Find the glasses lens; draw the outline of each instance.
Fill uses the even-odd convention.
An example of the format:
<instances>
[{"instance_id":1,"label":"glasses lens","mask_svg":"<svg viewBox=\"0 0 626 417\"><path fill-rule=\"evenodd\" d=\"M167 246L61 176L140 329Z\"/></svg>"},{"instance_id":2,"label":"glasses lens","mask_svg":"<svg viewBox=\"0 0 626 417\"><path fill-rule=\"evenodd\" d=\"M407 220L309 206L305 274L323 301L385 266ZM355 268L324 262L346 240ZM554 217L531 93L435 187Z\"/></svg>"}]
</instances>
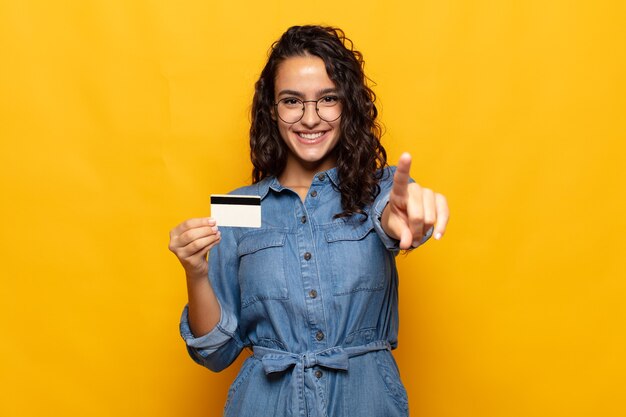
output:
<instances>
[{"instance_id":1,"label":"glasses lens","mask_svg":"<svg viewBox=\"0 0 626 417\"><path fill-rule=\"evenodd\" d=\"M320 118L325 121L330 122L337 120L341 114L341 104L339 98L336 96L324 96L318 100L317 105L317 111Z\"/></svg>"},{"instance_id":2,"label":"glasses lens","mask_svg":"<svg viewBox=\"0 0 626 417\"><path fill-rule=\"evenodd\" d=\"M286 123L295 123L301 119L303 115L304 106L302 101L298 99L292 98L281 99L277 104L277 108L278 116Z\"/></svg>"}]
</instances>

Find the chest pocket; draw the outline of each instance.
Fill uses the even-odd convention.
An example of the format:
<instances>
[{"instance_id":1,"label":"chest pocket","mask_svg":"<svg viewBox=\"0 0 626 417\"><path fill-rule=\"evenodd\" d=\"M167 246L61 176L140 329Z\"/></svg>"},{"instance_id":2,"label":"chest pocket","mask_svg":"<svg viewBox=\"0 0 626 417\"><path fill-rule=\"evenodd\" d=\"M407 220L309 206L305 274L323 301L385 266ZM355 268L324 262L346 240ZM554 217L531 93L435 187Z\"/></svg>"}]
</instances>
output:
<instances>
[{"instance_id":1,"label":"chest pocket","mask_svg":"<svg viewBox=\"0 0 626 417\"><path fill-rule=\"evenodd\" d=\"M288 291L285 270L284 248L287 234L283 232L259 230L247 234L241 238L238 244L239 268L238 278L241 291L241 299L243 309L260 300L283 300L288 299Z\"/></svg>"},{"instance_id":2,"label":"chest pocket","mask_svg":"<svg viewBox=\"0 0 626 417\"><path fill-rule=\"evenodd\" d=\"M389 255L374 229L370 219L364 222L350 222L340 223L332 229L325 232L325 238L328 246L334 295L344 295L359 291L375 291L384 289L390 275L391 270Z\"/></svg>"}]
</instances>

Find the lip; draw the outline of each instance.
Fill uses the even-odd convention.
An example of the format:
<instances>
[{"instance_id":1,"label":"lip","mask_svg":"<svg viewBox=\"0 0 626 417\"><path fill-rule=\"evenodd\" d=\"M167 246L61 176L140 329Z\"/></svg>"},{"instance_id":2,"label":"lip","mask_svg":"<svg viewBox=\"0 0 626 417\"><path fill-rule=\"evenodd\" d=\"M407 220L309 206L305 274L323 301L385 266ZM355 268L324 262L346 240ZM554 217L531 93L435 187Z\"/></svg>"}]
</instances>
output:
<instances>
[{"instance_id":1,"label":"lip","mask_svg":"<svg viewBox=\"0 0 626 417\"><path fill-rule=\"evenodd\" d=\"M326 130L322 131L294 131L296 137L299 143L306 145L315 145L320 143L324 141L328 137L330 130ZM317 133L321 133L323 134L314 139L306 139L300 136L300 134L315 134Z\"/></svg>"}]
</instances>

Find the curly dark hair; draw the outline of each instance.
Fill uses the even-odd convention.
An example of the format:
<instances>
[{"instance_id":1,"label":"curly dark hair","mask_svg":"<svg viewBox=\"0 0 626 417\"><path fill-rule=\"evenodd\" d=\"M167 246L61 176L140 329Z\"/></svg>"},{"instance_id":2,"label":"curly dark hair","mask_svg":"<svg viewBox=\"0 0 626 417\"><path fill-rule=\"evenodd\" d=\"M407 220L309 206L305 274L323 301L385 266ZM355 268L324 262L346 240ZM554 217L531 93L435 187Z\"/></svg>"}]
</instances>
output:
<instances>
[{"instance_id":1,"label":"curly dark hair","mask_svg":"<svg viewBox=\"0 0 626 417\"><path fill-rule=\"evenodd\" d=\"M337 87L339 97L342 103L342 112L340 124L340 139L335 148L339 181L338 190L341 194L342 213L338 213L335 217L349 217L356 213L365 214L364 207L372 202L380 192L379 182L383 174L382 168L387 166L386 152L380 141L382 130L376 119L378 114L375 104L376 95L367 85L368 80L363 71L364 61L361 53L353 48L353 42L337 27L308 26L292 26L271 47L268 60L256 84L251 113L250 140L253 182L256 183L269 176L279 176L284 170L289 150L280 136L276 121L273 117L275 79L278 66L289 57L312 55L321 58L324 62L327 74Z\"/></svg>"}]
</instances>

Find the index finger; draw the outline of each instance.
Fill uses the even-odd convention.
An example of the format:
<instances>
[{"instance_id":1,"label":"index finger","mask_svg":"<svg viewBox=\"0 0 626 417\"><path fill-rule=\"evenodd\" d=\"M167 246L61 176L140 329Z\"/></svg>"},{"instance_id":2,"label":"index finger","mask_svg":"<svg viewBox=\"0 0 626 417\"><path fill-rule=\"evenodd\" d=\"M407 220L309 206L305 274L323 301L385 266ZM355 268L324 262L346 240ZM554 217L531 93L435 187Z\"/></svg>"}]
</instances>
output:
<instances>
[{"instance_id":1,"label":"index finger","mask_svg":"<svg viewBox=\"0 0 626 417\"><path fill-rule=\"evenodd\" d=\"M214 226L216 222L211 218L193 218L185 221L180 224L173 229L172 232L173 235L179 235L188 230L195 228L207 226Z\"/></svg>"},{"instance_id":2,"label":"index finger","mask_svg":"<svg viewBox=\"0 0 626 417\"><path fill-rule=\"evenodd\" d=\"M392 190L392 194L393 194L399 197L404 197L407 193L407 188L409 183L410 175L411 158L410 154L405 152L400 156L394 176Z\"/></svg>"}]
</instances>

